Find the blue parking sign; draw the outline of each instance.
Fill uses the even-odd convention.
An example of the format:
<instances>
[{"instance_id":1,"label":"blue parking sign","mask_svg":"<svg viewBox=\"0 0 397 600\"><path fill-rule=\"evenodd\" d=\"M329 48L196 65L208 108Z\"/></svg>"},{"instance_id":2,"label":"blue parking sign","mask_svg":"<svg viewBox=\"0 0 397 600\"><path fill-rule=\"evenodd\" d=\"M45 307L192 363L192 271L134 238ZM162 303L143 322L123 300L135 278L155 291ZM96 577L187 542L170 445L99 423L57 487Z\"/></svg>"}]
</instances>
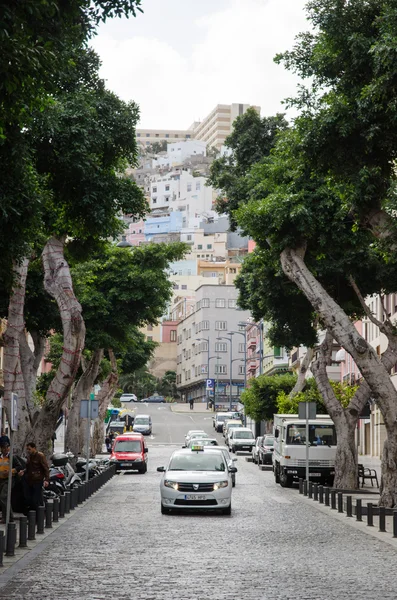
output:
<instances>
[{"instance_id":1,"label":"blue parking sign","mask_svg":"<svg viewBox=\"0 0 397 600\"><path fill-rule=\"evenodd\" d=\"M206 382L206 390L214 390L215 384L215 380L213 379L207 379Z\"/></svg>"}]
</instances>

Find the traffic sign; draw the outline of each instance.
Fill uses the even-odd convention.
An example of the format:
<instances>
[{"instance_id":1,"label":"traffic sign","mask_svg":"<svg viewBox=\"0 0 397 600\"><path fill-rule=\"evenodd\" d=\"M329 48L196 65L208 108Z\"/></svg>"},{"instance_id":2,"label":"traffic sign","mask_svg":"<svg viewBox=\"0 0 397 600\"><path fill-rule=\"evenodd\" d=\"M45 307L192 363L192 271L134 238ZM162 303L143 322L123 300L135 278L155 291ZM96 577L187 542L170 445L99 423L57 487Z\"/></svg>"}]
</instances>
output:
<instances>
[{"instance_id":1,"label":"traffic sign","mask_svg":"<svg viewBox=\"0 0 397 600\"><path fill-rule=\"evenodd\" d=\"M215 380L213 379L207 379L206 382L206 390L213 390L215 386Z\"/></svg>"}]
</instances>

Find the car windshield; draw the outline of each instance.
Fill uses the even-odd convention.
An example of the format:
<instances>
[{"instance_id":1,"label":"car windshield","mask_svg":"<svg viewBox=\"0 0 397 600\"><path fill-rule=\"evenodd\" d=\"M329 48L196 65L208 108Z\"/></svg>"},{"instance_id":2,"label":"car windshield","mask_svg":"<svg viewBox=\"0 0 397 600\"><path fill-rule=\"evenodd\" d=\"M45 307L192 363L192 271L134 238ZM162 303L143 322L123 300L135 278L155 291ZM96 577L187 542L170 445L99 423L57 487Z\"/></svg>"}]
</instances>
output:
<instances>
[{"instance_id":1,"label":"car windshield","mask_svg":"<svg viewBox=\"0 0 397 600\"><path fill-rule=\"evenodd\" d=\"M273 447L274 445L274 438L268 437L267 436L264 440L263 445L265 446L269 446Z\"/></svg>"},{"instance_id":2,"label":"car windshield","mask_svg":"<svg viewBox=\"0 0 397 600\"><path fill-rule=\"evenodd\" d=\"M332 424L327 425L313 424L309 424L309 439L310 445L315 445L336 446L336 435L335 426ZM287 428L287 444L302 445L306 444L306 429L305 424L290 424Z\"/></svg>"},{"instance_id":3,"label":"car windshield","mask_svg":"<svg viewBox=\"0 0 397 600\"><path fill-rule=\"evenodd\" d=\"M202 438L206 438L210 437L206 434L202 432L198 432L200 433L195 433L191 434L190 438L193 439Z\"/></svg>"},{"instance_id":4,"label":"car windshield","mask_svg":"<svg viewBox=\"0 0 397 600\"><path fill-rule=\"evenodd\" d=\"M197 444L204 446L217 446L218 444L217 440L213 439L203 438L195 438L194 443Z\"/></svg>"},{"instance_id":5,"label":"car windshield","mask_svg":"<svg viewBox=\"0 0 397 600\"><path fill-rule=\"evenodd\" d=\"M171 459L168 471L219 471L224 472L226 468L223 457L220 453L212 454L201 452L193 452L189 454L176 455Z\"/></svg>"},{"instance_id":6,"label":"car windshield","mask_svg":"<svg viewBox=\"0 0 397 600\"><path fill-rule=\"evenodd\" d=\"M145 425L149 424L149 419L144 417L136 417L134 423L140 425Z\"/></svg>"},{"instance_id":7,"label":"car windshield","mask_svg":"<svg viewBox=\"0 0 397 600\"><path fill-rule=\"evenodd\" d=\"M228 426L229 429L234 428L239 428L243 425L240 423L232 423L228 424Z\"/></svg>"},{"instance_id":8,"label":"car windshield","mask_svg":"<svg viewBox=\"0 0 397 600\"><path fill-rule=\"evenodd\" d=\"M117 440L114 449L115 452L140 452L141 450L141 445L139 441L137 440Z\"/></svg>"},{"instance_id":9,"label":"car windshield","mask_svg":"<svg viewBox=\"0 0 397 600\"><path fill-rule=\"evenodd\" d=\"M254 439L254 436L252 432L250 431L237 431L233 434L235 440L236 439Z\"/></svg>"}]
</instances>

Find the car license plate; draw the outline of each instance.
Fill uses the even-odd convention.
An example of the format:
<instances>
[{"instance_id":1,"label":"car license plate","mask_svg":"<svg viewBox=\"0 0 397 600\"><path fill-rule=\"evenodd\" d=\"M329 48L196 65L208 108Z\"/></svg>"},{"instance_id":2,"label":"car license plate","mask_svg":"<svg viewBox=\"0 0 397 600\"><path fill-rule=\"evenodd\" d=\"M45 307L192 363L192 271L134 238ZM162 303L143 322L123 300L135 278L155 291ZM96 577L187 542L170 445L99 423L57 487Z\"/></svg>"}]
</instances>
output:
<instances>
[{"instance_id":1,"label":"car license plate","mask_svg":"<svg viewBox=\"0 0 397 600\"><path fill-rule=\"evenodd\" d=\"M204 500L206 499L205 495L198 495L192 494L188 494L186 495L185 496L185 500L198 501Z\"/></svg>"},{"instance_id":2,"label":"car license plate","mask_svg":"<svg viewBox=\"0 0 397 600\"><path fill-rule=\"evenodd\" d=\"M132 465L132 463L128 462L122 463L123 465L123 466L127 467L131 467Z\"/></svg>"}]
</instances>

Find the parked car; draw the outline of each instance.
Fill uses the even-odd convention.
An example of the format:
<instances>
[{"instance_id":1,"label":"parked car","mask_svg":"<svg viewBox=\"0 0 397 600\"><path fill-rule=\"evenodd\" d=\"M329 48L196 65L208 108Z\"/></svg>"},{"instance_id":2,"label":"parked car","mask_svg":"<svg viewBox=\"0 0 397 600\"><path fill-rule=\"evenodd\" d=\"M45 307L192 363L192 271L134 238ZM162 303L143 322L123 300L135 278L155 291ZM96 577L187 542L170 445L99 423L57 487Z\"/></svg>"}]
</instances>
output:
<instances>
[{"instance_id":1,"label":"parked car","mask_svg":"<svg viewBox=\"0 0 397 600\"><path fill-rule=\"evenodd\" d=\"M153 395L146 398L141 399L141 402L154 403L165 403L166 401L164 396L157 395Z\"/></svg>"},{"instance_id":2,"label":"parked car","mask_svg":"<svg viewBox=\"0 0 397 600\"><path fill-rule=\"evenodd\" d=\"M222 429L223 435L226 438L227 431L228 427L228 425L232 423L235 424L232 426L243 426L243 422L239 419L233 418L233 417L226 420L224 421Z\"/></svg>"},{"instance_id":3,"label":"parked car","mask_svg":"<svg viewBox=\"0 0 397 600\"><path fill-rule=\"evenodd\" d=\"M237 451L247 451L251 453L252 448L255 444L255 438L253 433L251 429L242 427L240 428L233 428L230 432L228 440L228 446L230 450L234 453Z\"/></svg>"},{"instance_id":4,"label":"parked car","mask_svg":"<svg viewBox=\"0 0 397 600\"><path fill-rule=\"evenodd\" d=\"M133 427L134 432L142 433L144 435L150 435L152 432L152 419L150 415L139 414L135 416Z\"/></svg>"},{"instance_id":5,"label":"parked car","mask_svg":"<svg viewBox=\"0 0 397 600\"><path fill-rule=\"evenodd\" d=\"M259 449L258 461L258 465L265 464L272 464L272 459L274 448L274 436L269 435L263 437L262 443Z\"/></svg>"},{"instance_id":6,"label":"parked car","mask_svg":"<svg viewBox=\"0 0 397 600\"><path fill-rule=\"evenodd\" d=\"M139 473L143 474L147 472L148 452L145 439L141 433L129 433L127 434L120 434L115 440L110 459L111 464L116 464L116 473L122 470L138 470Z\"/></svg>"},{"instance_id":7,"label":"parked car","mask_svg":"<svg viewBox=\"0 0 397 600\"><path fill-rule=\"evenodd\" d=\"M232 419L233 415L233 413L229 412L220 412L213 416L213 426L217 432L221 432L222 431L224 422Z\"/></svg>"},{"instance_id":8,"label":"parked car","mask_svg":"<svg viewBox=\"0 0 397 600\"><path fill-rule=\"evenodd\" d=\"M263 438L263 436L259 436L261 437L257 437L255 442L255 446L252 447L252 461L256 464L258 464L259 456L259 448L262 442Z\"/></svg>"},{"instance_id":9,"label":"parked car","mask_svg":"<svg viewBox=\"0 0 397 600\"><path fill-rule=\"evenodd\" d=\"M239 428L243 427L243 423L240 421L232 420L234 421L227 421L225 425L224 426L224 432L225 442L228 447L228 437L231 430L235 428Z\"/></svg>"},{"instance_id":10,"label":"parked car","mask_svg":"<svg viewBox=\"0 0 397 600\"><path fill-rule=\"evenodd\" d=\"M123 403L137 402L137 397L135 394L129 393L123 393L120 397L120 402Z\"/></svg>"}]
</instances>

